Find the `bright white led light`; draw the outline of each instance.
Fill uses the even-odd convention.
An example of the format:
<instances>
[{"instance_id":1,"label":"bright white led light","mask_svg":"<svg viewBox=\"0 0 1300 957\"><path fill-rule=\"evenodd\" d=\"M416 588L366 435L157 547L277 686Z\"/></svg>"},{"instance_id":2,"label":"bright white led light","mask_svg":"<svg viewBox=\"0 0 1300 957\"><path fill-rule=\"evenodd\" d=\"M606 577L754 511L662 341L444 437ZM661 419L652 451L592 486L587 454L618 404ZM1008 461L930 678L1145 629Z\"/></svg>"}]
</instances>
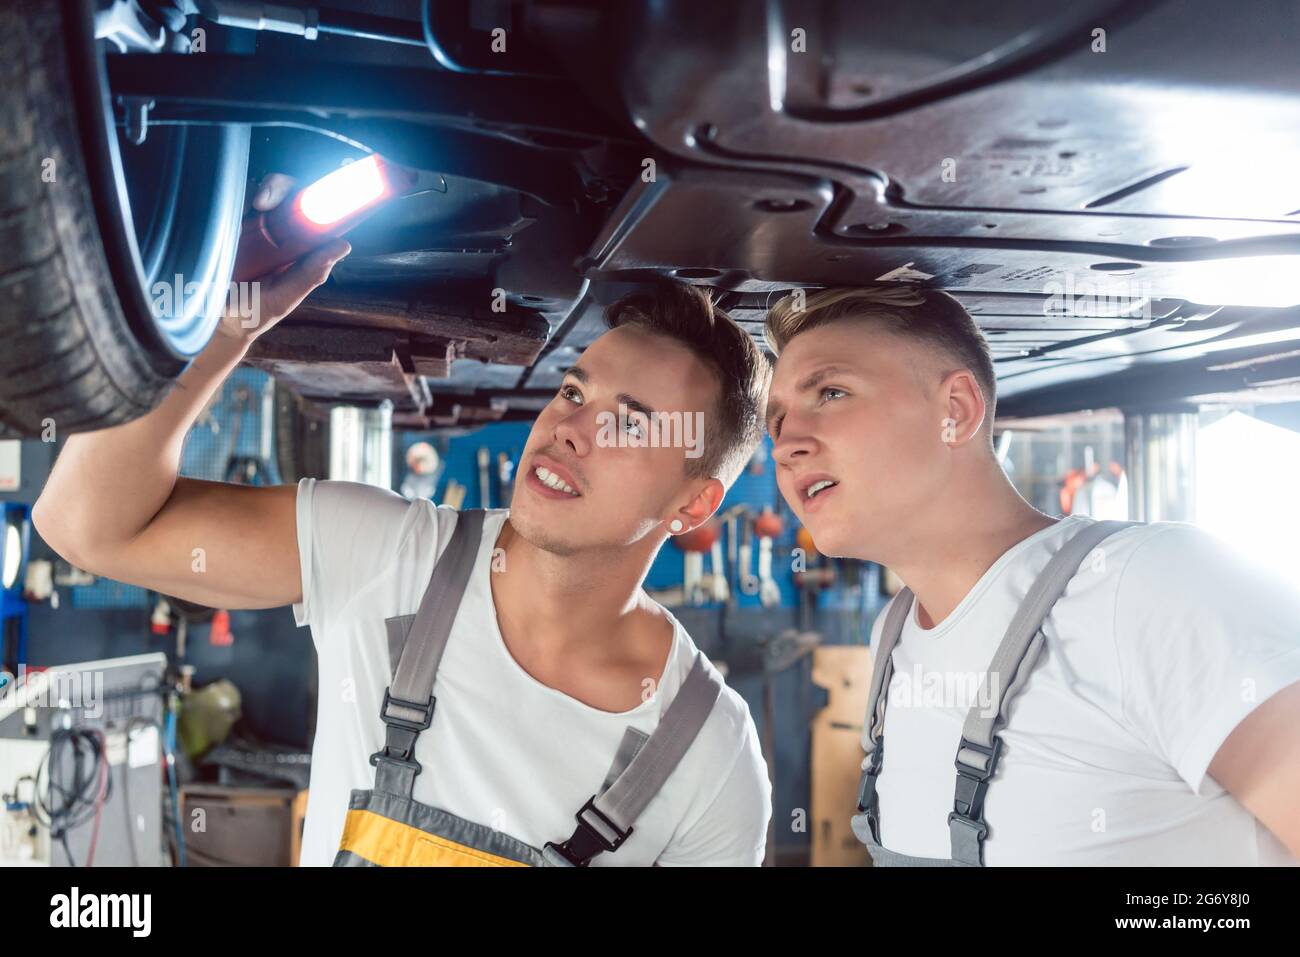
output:
<instances>
[{"instance_id":1,"label":"bright white led light","mask_svg":"<svg viewBox=\"0 0 1300 957\"><path fill-rule=\"evenodd\" d=\"M326 176L305 189L302 193L300 207L305 218L316 225L325 226L335 223L384 195L385 182L376 156L372 155L365 159L353 162Z\"/></svg>"}]
</instances>

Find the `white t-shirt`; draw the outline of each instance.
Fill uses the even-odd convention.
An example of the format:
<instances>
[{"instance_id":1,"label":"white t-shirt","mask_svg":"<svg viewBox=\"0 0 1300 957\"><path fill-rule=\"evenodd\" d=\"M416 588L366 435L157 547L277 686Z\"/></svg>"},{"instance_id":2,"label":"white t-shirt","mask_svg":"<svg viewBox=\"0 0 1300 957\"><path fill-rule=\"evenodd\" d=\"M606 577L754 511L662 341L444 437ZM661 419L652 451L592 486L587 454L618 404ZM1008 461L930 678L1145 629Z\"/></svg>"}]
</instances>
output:
<instances>
[{"instance_id":1,"label":"white t-shirt","mask_svg":"<svg viewBox=\"0 0 1300 957\"><path fill-rule=\"evenodd\" d=\"M602 785L628 726L650 734L693 666L696 649L682 625L670 614L675 633L666 670L654 694L630 711L616 714L595 709L531 677L511 656L500 634L489 580L493 547L509 510L492 508L486 515L479 555L436 676L434 721L418 738L415 755L424 770L415 778L413 799L502 831L535 847L567 839L576 827L575 814ZM329 866L337 853L351 790L374 788L374 769L367 759L384 745L385 729L378 713L391 677L385 618L414 614L459 516L456 510L363 484L304 478L297 490L297 530L304 600L292 607L298 626L310 625L319 660L319 704L301 859L302 866ZM725 684L712 712L673 774L634 824L633 833L616 852L597 855L592 865L759 865L763 859L772 792L753 720L743 698Z\"/></svg>"},{"instance_id":2,"label":"white t-shirt","mask_svg":"<svg viewBox=\"0 0 1300 957\"><path fill-rule=\"evenodd\" d=\"M984 860L987 865L1294 865L1298 861L1241 804L1207 775L1208 765L1233 728L1265 699L1300 679L1300 592L1233 553L1205 531L1187 523L1158 523L1121 530L1105 540L1083 564L1042 625L1045 643L1030 678L1009 706L1000 762L986 794ZM889 850L922 857L951 857L948 816L953 809L956 751L969 706L982 703L974 693L1024 596L1055 550L1092 520L1073 515L1027 538L1000 556L950 615L929 631L919 627L914 601L893 655L894 670L884 723L885 748L878 786L881 843ZM885 616L882 611L872 631L876 648Z\"/></svg>"}]
</instances>

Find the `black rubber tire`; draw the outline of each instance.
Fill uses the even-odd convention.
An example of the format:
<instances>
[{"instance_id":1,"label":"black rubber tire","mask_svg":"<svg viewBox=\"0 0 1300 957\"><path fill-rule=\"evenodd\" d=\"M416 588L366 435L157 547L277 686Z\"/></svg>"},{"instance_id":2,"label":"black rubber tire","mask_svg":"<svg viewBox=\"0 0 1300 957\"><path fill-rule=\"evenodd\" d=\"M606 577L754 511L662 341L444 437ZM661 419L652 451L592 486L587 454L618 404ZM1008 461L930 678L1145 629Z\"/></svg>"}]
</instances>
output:
<instances>
[{"instance_id":1,"label":"black rubber tire","mask_svg":"<svg viewBox=\"0 0 1300 957\"><path fill-rule=\"evenodd\" d=\"M107 162L103 156L86 156L80 123L96 121L80 115L68 37L85 26L64 21L84 14L84 5L38 0L8 0L0 5L0 423L23 435L48 437L103 428L133 420L158 405L188 360L143 340L139 315L133 327L114 281L96 211L90 164ZM52 160L55 182L45 182L41 172Z\"/></svg>"},{"instance_id":2,"label":"black rubber tire","mask_svg":"<svg viewBox=\"0 0 1300 957\"><path fill-rule=\"evenodd\" d=\"M0 6L0 342L0 420L23 434L37 435L48 421L63 433L117 424L150 409L171 380L131 347L133 337L117 301L101 245L72 103L60 4L22 2ZM52 160L55 182L43 182L42 172L45 161Z\"/></svg>"}]
</instances>

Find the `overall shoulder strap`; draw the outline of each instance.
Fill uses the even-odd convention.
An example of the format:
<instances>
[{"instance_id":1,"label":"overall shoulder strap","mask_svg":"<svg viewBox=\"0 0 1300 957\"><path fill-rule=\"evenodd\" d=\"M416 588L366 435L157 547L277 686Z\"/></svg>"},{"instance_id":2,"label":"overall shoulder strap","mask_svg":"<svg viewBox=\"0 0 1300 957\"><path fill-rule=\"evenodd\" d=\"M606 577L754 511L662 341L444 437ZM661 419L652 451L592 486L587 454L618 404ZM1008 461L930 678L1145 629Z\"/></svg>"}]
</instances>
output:
<instances>
[{"instance_id":1,"label":"overall shoulder strap","mask_svg":"<svg viewBox=\"0 0 1300 957\"><path fill-rule=\"evenodd\" d=\"M600 792L607 790L629 765L632 760L649 738L649 734L629 725L625 730L623 738L601 786Z\"/></svg>"},{"instance_id":2,"label":"overall shoulder strap","mask_svg":"<svg viewBox=\"0 0 1300 957\"><path fill-rule=\"evenodd\" d=\"M584 866L600 852L617 850L631 833L634 823L653 797L660 791L701 730L721 692L721 682L716 673L707 668L703 654L697 651L692 669L656 727L606 789L591 798L576 814L578 825L573 835L562 844L547 843L546 851L575 866ZM636 747L633 737L626 734L621 749Z\"/></svg>"},{"instance_id":3,"label":"overall shoulder strap","mask_svg":"<svg viewBox=\"0 0 1300 957\"><path fill-rule=\"evenodd\" d=\"M406 702L428 702L431 698L436 673L479 551L485 514L481 508L460 512L450 542L438 559L399 660L391 687L391 697ZM404 716L400 709L394 708L391 713Z\"/></svg>"},{"instance_id":4,"label":"overall shoulder strap","mask_svg":"<svg viewBox=\"0 0 1300 957\"><path fill-rule=\"evenodd\" d=\"M973 706L967 716L963 729L963 738L986 749L991 747L995 723L1004 718L1009 702L1022 687L1041 647L1041 625L1078 571L1082 563L1105 538L1138 522L1099 521L1089 524L1070 538L1052 557L1032 585L1008 627L985 676L980 701L990 701L997 695L997 709ZM961 756L974 759L976 754Z\"/></svg>"},{"instance_id":5,"label":"overall shoulder strap","mask_svg":"<svg viewBox=\"0 0 1300 957\"><path fill-rule=\"evenodd\" d=\"M1009 704L1028 679L1044 642L1040 627L1085 560L1105 538L1138 522L1101 521L1091 523L1075 534L1052 556L1029 590L1008 627L981 684L979 695L966 717L956 758L957 778L953 813L949 817L950 835L954 862L974 866L982 866L982 843L988 829L983 819L983 802L989 779L994 775L1002 741L994 735L997 727L1004 723Z\"/></svg>"},{"instance_id":6,"label":"overall shoulder strap","mask_svg":"<svg viewBox=\"0 0 1300 957\"><path fill-rule=\"evenodd\" d=\"M907 617L913 605L913 593L905 585L895 596L888 608L880 637L873 652L874 664L861 745L866 753L858 785L857 810L865 814L874 840L880 841L876 786L882 768L884 740L883 722L887 705L888 689L893 673L892 653L899 640Z\"/></svg>"},{"instance_id":7,"label":"overall shoulder strap","mask_svg":"<svg viewBox=\"0 0 1300 957\"><path fill-rule=\"evenodd\" d=\"M883 723L887 702L888 689L893 673L892 653L900 638L907 617L913 605L913 593L905 585L895 596L888 610L877 646L873 651L874 657L873 675L869 693L863 744L869 755L883 734Z\"/></svg>"},{"instance_id":8,"label":"overall shoulder strap","mask_svg":"<svg viewBox=\"0 0 1300 957\"><path fill-rule=\"evenodd\" d=\"M479 551L485 514L482 509L460 511L451 539L437 560L432 575L401 651L392 682L386 692L380 715L386 726L385 748L371 756L370 763L377 766L376 788L409 796L419 767L414 758L415 741L421 731L430 727L435 701L432 692L438 668Z\"/></svg>"}]
</instances>

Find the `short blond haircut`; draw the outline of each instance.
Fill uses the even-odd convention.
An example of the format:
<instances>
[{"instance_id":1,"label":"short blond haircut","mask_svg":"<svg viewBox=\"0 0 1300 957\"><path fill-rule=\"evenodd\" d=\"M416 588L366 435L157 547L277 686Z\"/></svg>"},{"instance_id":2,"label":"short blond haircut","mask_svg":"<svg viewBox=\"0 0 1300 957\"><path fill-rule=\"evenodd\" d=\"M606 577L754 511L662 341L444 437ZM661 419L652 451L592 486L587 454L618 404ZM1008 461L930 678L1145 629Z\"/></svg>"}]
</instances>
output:
<instances>
[{"instance_id":1,"label":"short blond haircut","mask_svg":"<svg viewBox=\"0 0 1300 957\"><path fill-rule=\"evenodd\" d=\"M769 310L765 325L766 339L772 352L778 356L795 336L832 322L852 320L880 323L881 328L942 354L970 371L978 383L986 405L985 425L991 442L996 405L996 374L987 342L974 320L955 298L943 292L900 283L878 283L855 287L832 287L800 296L801 290L786 296Z\"/></svg>"}]
</instances>

